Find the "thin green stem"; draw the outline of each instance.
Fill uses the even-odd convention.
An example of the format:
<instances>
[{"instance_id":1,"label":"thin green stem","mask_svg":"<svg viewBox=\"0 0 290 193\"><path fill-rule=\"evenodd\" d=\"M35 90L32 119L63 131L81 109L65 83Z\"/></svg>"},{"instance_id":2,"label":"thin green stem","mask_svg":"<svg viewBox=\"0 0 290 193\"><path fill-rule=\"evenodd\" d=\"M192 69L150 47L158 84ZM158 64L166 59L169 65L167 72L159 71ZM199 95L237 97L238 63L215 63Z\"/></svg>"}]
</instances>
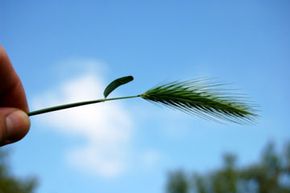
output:
<instances>
[{"instance_id":1,"label":"thin green stem","mask_svg":"<svg viewBox=\"0 0 290 193\"><path fill-rule=\"evenodd\" d=\"M86 105L103 102L116 100L127 99L140 97L142 95L135 95L133 96L127 96L123 97L109 98L100 99L88 101L85 101L73 103L56 106L46 108L42 109L41 109L34 111L28 113L28 116L32 116L41 114L50 112L55 111L71 108L81 106Z\"/></svg>"}]
</instances>

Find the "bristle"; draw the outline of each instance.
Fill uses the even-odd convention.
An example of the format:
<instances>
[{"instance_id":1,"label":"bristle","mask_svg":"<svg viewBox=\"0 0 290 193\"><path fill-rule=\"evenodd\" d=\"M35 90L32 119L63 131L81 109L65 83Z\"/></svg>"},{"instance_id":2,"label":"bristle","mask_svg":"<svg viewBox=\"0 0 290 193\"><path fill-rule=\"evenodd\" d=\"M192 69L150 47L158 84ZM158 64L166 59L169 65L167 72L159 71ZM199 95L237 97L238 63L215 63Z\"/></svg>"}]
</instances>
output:
<instances>
[{"instance_id":1,"label":"bristle","mask_svg":"<svg viewBox=\"0 0 290 193\"><path fill-rule=\"evenodd\" d=\"M146 92L140 96L144 99L163 104L167 106L175 108L187 113L192 114L209 117L220 120L225 120L237 123L240 123L252 121L256 115L253 108L247 103L242 101L240 95L236 96L232 93L226 93L218 88L222 84L217 84L211 83L207 84L204 82L199 80L197 81L190 81L174 82L158 86L151 89Z\"/></svg>"}]
</instances>

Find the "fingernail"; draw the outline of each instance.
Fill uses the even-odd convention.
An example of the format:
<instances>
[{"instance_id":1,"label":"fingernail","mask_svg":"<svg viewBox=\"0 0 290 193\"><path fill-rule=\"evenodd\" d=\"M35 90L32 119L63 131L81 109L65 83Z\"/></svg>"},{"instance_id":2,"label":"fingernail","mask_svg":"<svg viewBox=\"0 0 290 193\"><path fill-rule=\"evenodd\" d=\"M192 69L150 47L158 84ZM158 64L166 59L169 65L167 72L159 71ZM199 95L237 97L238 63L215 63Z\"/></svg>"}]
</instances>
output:
<instances>
[{"instance_id":1,"label":"fingernail","mask_svg":"<svg viewBox=\"0 0 290 193\"><path fill-rule=\"evenodd\" d=\"M30 123L28 115L24 112L20 110L17 110L9 114L8 115L6 118L6 129L7 127L6 134L7 140L12 141L16 141L20 139L25 136L26 132L27 133L30 126Z\"/></svg>"}]
</instances>

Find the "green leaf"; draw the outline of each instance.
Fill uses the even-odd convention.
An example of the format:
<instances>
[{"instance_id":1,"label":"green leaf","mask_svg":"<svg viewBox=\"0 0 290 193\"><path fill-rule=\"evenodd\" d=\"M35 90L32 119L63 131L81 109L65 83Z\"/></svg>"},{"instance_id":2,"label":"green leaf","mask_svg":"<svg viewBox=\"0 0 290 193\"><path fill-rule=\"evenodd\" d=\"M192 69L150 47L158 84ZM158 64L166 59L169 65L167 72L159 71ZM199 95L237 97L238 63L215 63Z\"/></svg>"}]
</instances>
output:
<instances>
[{"instance_id":1,"label":"green leaf","mask_svg":"<svg viewBox=\"0 0 290 193\"><path fill-rule=\"evenodd\" d=\"M107 98L108 95L117 88L122 85L132 81L134 79L133 76L124 76L126 77L122 77L117 79L113 81L105 88L104 93L103 93L105 98Z\"/></svg>"}]
</instances>

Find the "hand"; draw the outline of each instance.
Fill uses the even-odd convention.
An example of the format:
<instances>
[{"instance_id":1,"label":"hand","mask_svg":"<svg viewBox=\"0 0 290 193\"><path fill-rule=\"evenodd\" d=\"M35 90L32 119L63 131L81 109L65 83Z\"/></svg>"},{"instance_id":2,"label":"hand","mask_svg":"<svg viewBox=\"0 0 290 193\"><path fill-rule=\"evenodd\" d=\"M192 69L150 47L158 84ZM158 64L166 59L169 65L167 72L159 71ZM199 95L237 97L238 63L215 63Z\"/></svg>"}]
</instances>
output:
<instances>
[{"instance_id":1,"label":"hand","mask_svg":"<svg viewBox=\"0 0 290 193\"><path fill-rule=\"evenodd\" d=\"M5 51L3 47L2 48L0 44L0 146L1 146L15 142L23 138L29 130L30 124L29 118L27 114L28 110L28 107L24 90L21 81L14 70L8 56Z\"/></svg>"}]
</instances>

